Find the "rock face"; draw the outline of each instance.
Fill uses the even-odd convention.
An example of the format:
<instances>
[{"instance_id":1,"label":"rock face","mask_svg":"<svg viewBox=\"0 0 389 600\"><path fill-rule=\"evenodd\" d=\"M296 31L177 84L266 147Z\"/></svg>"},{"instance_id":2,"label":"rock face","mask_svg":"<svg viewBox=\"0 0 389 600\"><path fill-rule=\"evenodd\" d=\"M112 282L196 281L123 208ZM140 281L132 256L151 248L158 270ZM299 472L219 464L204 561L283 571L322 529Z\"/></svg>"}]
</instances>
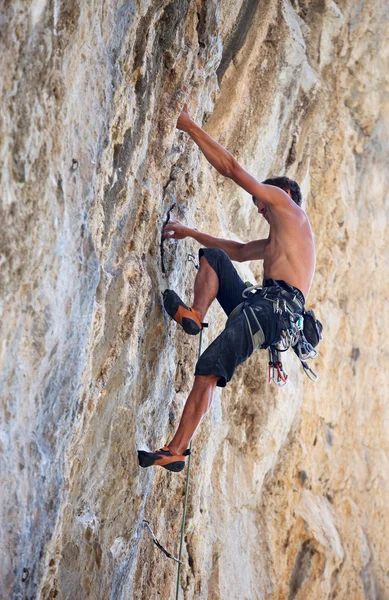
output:
<instances>
[{"instance_id":1,"label":"rock face","mask_svg":"<svg viewBox=\"0 0 389 600\"><path fill-rule=\"evenodd\" d=\"M267 385L267 353L255 352L223 392L216 394L211 413L195 437L180 597L188 599L384 599L389 597L389 524L387 514L389 450L386 376L389 284L387 160L389 145L388 100L388 4L381 1L271 0L267 2L214 0L102 1L4 2L1 16L2 106L0 126L2 210L1 229L1 527L0 596L4 598L79 599L174 599L177 566L157 550L141 523L147 517L158 538L174 554L178 553L185 476L137 468L136 447L157 448L172 435L191 386L198 340L186 337L161 312L161 291L170 286L190 302L195 271L186 257L199 249L194 240L161 243L161 228L169 215L214 235L245 240L267 235L247 194L215 173L187 136L174 129L183 101L189 102L191 115L257 178L285 173L301 182L317 245L317 271L309 302L324 323L325 335L317 365L321 377L316 386L304 379L294 355L284 359L292 382L282 391ZM222 330L224 319L220 307L210 309L206 345ZM238 265L243 278L261 280L261 264Z\"/></svg>"}]
</instances>

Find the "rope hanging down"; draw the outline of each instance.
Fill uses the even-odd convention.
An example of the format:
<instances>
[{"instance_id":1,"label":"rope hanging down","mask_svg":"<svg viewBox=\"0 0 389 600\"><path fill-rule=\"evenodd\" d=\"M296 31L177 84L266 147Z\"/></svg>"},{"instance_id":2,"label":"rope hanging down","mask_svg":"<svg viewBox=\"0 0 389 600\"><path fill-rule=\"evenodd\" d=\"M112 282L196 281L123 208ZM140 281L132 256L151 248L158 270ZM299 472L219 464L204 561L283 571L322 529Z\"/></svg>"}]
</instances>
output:
<instances>
[{"instance_id":1,"label":"rope hanging down","mask_svg":"<svg viewBox=\"0 0 389 600\"><path fill-rule=\"evenodd\" d=\"M190 467L191 463L191 453L189 455L188 462L186 480L185 492L183 512L181 531L180 543L179 552L179 561L177 575L176 596L176 600L179 598L180 580L181 567L182 561L181 562L182 554L183 544L185 529L187 503L189 488ZM203 329L200 332L199 346L198 357L200 357L201 353L202 339ZM192 450L192 442L191 440L189 447L190 453Z\"/></svg>"},{"instance_id":2,"label":"rope hanging down","mask_svg":"<svg viewBox=\"0 0 389 600\"><path fill-rule=\"evenodd\" d=\"M154 543L167 557L178 563L177 581L176 590L176 600L178 600L180 587L180 580L181 566L183 563L181 559L182 557L183 544L185 529L186 516L189 487L190 470L191 460L191 452L188 459L184 501L183 514L181 528L180 544L179 549L179 554L178 559L165 549L156 537L150 525L150 523L147 519L143 519L143 523L150 533ZM201 329L199 337L198 359L200 357L202 348L202 341L203 329ZM194 266L198 271L199 267L196 263L194 254L189 254L187 258L188 261L193 263ZM192 442L191 440L189 447L190 452L192 449ZM207 324L203 323L204 328L208 326Z\"/></svg>"},{"instance_id":3,"label":"rope hanging down","mask_svg":"<svg viewBox=\"0 0 389 600\"><path fill-rule=\"evenodd\" d=\"M180 582L181 566L182 562L181 560L182 556L183 544L185 529L187 503L189 488L190 467L191 463L192 451L192 440L189 446L190 453L188 458L188 462L186 478L185 492L183 512L180 541L179 552L179 561L177 573L176 596L176 600L179 598ZM188 254L187 260L193 264L197 271L199 268L195 261L195 257L191 254ZM201 329L200 334L199 341L198 358L200 358L202 347L202 341L203 329Z\"/></svg>"},{"instance_id":4,"label":"rope hanging down","mask_svg":"<svg viewBox=\"0 0 389 600\"><path fill-rule=\"evenodd\" d=\"M181 566L183 563L181 559L182 558L183 542L185 530L186 515L187 503L189 488L190 465L191 461L191 455L189 453L186 479L184 503L183 516L182 520L179 553L178 559L165 549L156 537L150 525L150 523L147 519L143 519L143 523L150 533L154 543L167 557L178 563L177 581L176 590L176 600L178 600L180 581L180 574ZM200 332L198 356L199 358L201 354L202 338L203 329ZM189 447L190 451L192 450L192 440Z\"/></svg>"}]
</instances>

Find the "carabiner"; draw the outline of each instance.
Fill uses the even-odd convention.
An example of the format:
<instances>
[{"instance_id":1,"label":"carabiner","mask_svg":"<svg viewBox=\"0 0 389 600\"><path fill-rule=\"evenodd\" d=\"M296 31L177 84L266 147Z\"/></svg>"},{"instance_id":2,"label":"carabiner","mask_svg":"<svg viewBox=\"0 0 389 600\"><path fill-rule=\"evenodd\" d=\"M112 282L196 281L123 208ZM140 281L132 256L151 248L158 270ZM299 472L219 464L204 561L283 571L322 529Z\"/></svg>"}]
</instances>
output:
<instances>
[{"instance_id":1,"label":"carabiner","mask_svg":"<svg viewBox=\"0 0 389 600\"><path fill-rule=\"evenodd\" d=\"M199 269L199 265L196 264L196 260L194 255L192 254L188 254L187 259L188 262L192 262L194 266L196 269L197 270Z\"/></svg>"},{"instance_id":2,"label":"carabiner","mask_svg":"<svg viewBox=\"0 0 389 600\"><path fill-rule=\"evenodd\" d=\"M307 365L303 365L304 371L305 373L311 381L315 382L319 380L319 376Z\"/></svg>"},{"instance_id":3,"label":"carabiner","mask_svg":"<svg viewBox=\"0 0 389 600\"><path fill-rule=\"evenodd\" d=\"M276 362L276 367L278 375L278 379L277 384L279 387L283 387L287 382L288 376L283 369L282 363L278 362L277 364ZM282 381L283 383L280 382Z\"/></svg>"},{"instance_id":4,"label":"carabiner","mask_svg":"<svg viewBox=\"0 0 389 600\"><path fill-rule=\"evenodd\" d=\"M274 381L274 366L272 362L269 362L268 365L268 383L270 384L273 379Z\"/></svg>"},{"instance_id":5,"label":"carabiner","mask_svg":"<svg viewBox=\"0 0 389 600\"><path fill-rule=\"evenodd\" d=\"M311 344L307 343L308 344L304 344L304 354L302 355L304 360L310 360L315 358L318 356L318 352Z\"/></svg>"}]
</instances>

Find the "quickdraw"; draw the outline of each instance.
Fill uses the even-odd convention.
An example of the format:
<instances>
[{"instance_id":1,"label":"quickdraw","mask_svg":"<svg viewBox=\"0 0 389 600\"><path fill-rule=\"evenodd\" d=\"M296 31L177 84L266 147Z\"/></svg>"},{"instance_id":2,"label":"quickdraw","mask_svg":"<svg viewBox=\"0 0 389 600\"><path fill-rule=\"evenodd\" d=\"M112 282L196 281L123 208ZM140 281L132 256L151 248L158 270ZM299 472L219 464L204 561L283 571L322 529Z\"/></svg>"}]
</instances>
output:
<instances>
[{"instance_id":1,"label":"quickdraw","mask_svg":"<svg viewBox=\"0 0 389 600\"><path fill-rule=\"evenodd\" d=\"M147 519L143 519L143 525L147 528L151 535L153 541L156 546L169 558L180 564L182 564L181 560L175 557L165 549L156 537L150 525L150 523Z\"/></svg>"},{"instance_id":2,"label":"quickdraw","mask_svg":"<svg viewBox=\"0 0 389 600\"><path fill-rule=\"evenodd\" d=\"M318 352L306 339L303 332L300 332L300 336L298 342L293 347L294 352L296 353L304 370L304 372L310 380L316 382L319 378L318 374L308 365L306 361L316 358L318 356Z\"/></svg>"}]
</instances>

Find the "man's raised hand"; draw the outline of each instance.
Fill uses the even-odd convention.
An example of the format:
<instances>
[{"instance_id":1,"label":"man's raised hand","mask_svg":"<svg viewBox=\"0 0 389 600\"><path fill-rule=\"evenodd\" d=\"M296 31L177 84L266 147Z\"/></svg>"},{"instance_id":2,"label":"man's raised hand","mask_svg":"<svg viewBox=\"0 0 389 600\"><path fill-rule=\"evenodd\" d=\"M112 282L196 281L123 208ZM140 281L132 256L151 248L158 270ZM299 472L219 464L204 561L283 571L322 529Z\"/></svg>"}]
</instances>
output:
<instances>
[{"instance_id":1,"label":"man's raised hand","mask_svg":"<svg viewBox=\"0 0 389 600\"><path fill-rule=\"evenodd\" d=\"M185 239L189 234L189 228L188 228L177 221L173 220L168 223L163 230L163 234L165 239Z\"/></svg>"},{"instance_id":2,"label":"man's raised hand","mask_svg":"<svg viewBox=\"0 0 389 600\"><path fill-rule=\"evenodd\" d=\"M178 119L176 127L181 130L185 132L187 131L189 126L192 121L189 114L188 110L188 106L186 102L182 111Z\"/></svg>"}]
</instances>

